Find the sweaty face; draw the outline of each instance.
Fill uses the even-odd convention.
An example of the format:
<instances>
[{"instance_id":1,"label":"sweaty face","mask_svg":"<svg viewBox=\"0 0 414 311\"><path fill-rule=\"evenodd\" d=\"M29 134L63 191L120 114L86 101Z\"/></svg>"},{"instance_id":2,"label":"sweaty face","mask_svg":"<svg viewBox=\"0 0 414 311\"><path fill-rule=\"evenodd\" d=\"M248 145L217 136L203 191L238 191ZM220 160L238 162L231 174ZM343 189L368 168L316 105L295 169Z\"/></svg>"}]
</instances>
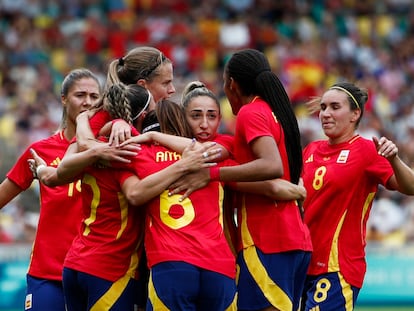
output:
<instances>
[{"instance_id":1,"label":"sweaty face","mask_svg":"<svg viewBox=\"0 0 414 311\"><path fill-rule=\"evenodd\" d=\"M62 97L62 101L67 110L68 122L75 124L75 121L78 114L89 109L93 106L97 104L100 99L100 91L98 83L92 78L81 78L74 83L69 90L67 95Z\"/></svg>"},{"instance_id":2,"label":"sweaty face","mask_svg":"<svg viewBox=\"0 0 414 311\"><path fill-rule=\"evenodd\" d=\"M219 108L215 100L210 97L206 96L199 96L194 98L193 98L186 108L185 115L186 113L186 118L192 130L192 132L196 139L201 142L210 141L216 136L218 128L219 127L221 118Z\"/></svg>"},{"instance_id":3,"label":"sweaty face","mask_svg":"<svg viewBox=\"0 0 414 311\"><path fill-rule=\"evenodd\" d=\"M322 96L321 100L319 117L323 131L329 139L331 143L340 143L349 140L354 134L356 123L360 115L360 110L351 110L347 94L339 90L329 90Z\"/></svg>"},{"instance_id":4,"label":"sweaty face","mask_svg":"<svg viewBox=\"0 0 414 311\"><path fill-rule=\"evenodd\" d=\"M151 81L145 81L145 86L151 93L154 99L157 104L160 100L170 98L176 91L173 84L173 67L171 63L163 63L158 70L159 74Z\"/></svg>"}]
</instances>

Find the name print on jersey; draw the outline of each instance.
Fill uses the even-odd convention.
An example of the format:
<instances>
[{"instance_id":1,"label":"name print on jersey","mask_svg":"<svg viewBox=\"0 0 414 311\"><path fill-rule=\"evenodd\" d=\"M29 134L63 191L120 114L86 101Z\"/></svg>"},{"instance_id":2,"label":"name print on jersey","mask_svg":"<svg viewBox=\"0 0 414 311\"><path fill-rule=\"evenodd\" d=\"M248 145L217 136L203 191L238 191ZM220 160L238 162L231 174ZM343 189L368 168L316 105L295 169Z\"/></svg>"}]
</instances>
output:
<instances>
[{"instance_id":1,"label":"name print on jersey","mask_svg":"<svg viewBox=\"0 0 414 311\"><path fill-rule=\"evenodd\" d=\"M169 161L167 162L174 161L179 161L177 160L181 159L181 154L176 153L178 152L168 151L160 151L156 153L155 161L158 162L164 162Z\"/></svg>"}]
</instances>

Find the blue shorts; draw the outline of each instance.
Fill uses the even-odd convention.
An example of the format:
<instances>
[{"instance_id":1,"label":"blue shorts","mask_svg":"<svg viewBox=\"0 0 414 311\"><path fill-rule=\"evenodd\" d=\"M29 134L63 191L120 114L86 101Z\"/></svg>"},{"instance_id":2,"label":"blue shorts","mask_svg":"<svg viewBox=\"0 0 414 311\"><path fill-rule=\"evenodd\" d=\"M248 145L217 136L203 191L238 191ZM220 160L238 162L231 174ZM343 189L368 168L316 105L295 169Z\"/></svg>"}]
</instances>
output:
<instances>
[{"instance_id":1,"label":"blue shorts","mask_svg":"<svg viewBox=\"0 0 414 311\"><path fill-rule=\"evenodd\" d=\"M306 280L301 310L340 311L344 311L353 310L359 293L359 288L352 286L346 282L340 272L333 272L315 276L308 276Z\"/></svg>"},{"instance_id":2,"label":"blue shorts","mask_svg":"<svg viewBox=\"0 0 414 311\"><path fill-rule=\"evenodd\" d=\"M66 306L68 311L91 310L106 310L117 311L134 310L137 301L137 297L141 292L138 287L139 282L126 275L115 282L111 282L95 276L85 273L76 271L68 268L63 268L63 283Z\"/></svg>"},{"instance_id":3,"label":"blue shorts","mask_svg":"<svg viewBox=\"0 0 414 311\"><path fill-rule=\"evenodd\" d=\"M57 281L42 279L27 275L26 278L27 282L27 286L25 302L25 310L36 311L52 310L61 311L65 311L65 306L63 290L62 281Z\"/></svg>"},{"instance_id":4,"label":"blue shorts","mask_svg":"<svg viewBox=\"0 0 414 311\"><path fill-rule=\"evenodd\" d=\"M265 254L254 246L251 246L242 250L238 255L237 261L239 272L237 284L238 290L238 310L260 310L272 306L279 310L297 310L299 307L306 275L312 253L303 251L292 251L279 253Z\"/></svg>"},{"instance_id":5,"label":"blue shorts","mask_svg":"<svg viewBox=\"0 0 414 311\"><path fill-rule=\"evenodd\" d=\"M222 274L197 267L186 262L161 262L150 269L149 292L149 297L146 310L150 311L156 310L212 311L236 310L236 287L235 280Z\"/></svg>"}]
</instances>

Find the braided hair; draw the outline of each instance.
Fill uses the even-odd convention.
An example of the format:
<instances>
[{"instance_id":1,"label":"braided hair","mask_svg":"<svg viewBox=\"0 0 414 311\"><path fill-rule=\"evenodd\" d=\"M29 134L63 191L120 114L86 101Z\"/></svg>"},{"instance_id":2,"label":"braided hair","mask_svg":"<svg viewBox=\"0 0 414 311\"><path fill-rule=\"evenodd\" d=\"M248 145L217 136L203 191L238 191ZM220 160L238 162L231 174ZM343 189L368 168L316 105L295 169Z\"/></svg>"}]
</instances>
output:
<instances>
[{"instance_id":1,"label":"braided hair","mask_svg":"<svg viewBox=\"0 0 414 311\"><path fill-rule=\"evenodd\" d=\"M126 85L122 83L118 83L109 87L104 96L104 109L110 114L113 119L122 119L131 124L142 112L147 110L151 99L151 95L147 89L137 84Z\"/></svg>"},{"instance_id":2,"label":"braided hair","mask_svg":"<svg viewBox=\"0 0 414 311\"><path fill-rule=\"evenodd\" d=\"M225 70L226 74L239 84L243 96L255 95L261 97L270 107L283 129L291 179L292 183L298 183L302 170L302 150L300 137L300 133L296 117L289 98L280 80L272 71L269 63L266 57L262 52L252 49L246 49L234 53L225 66Z\"/></svg>"}]
</instances>

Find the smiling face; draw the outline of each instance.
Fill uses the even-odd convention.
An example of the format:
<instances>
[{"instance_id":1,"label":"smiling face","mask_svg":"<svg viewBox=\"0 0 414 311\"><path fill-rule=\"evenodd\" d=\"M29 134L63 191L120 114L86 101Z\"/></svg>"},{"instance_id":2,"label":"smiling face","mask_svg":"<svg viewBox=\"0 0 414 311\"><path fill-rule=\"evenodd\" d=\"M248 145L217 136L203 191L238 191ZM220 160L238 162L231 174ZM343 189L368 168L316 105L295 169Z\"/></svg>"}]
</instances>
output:
<instances>
[{"instance_id":1,"label":"smiling face","mask_svg":"<svg viewBox=\"0 0 414 311\"><path fill-rule=\"evenodd\" d=\"M200 142L211 141L216 136L221 119L220 111L218 106L215 100L208 96L198 96L191 99L186 108L185 111L186 118L191 128L193 134L196 139Z\"/></svg>"},{"instance_id":2,"label":"smiling face","mask_svg":"<svg viewBox=\"0 0 414 311\"><path fill-rule=\"evenodd\" d=\"M331 144L336 144L347 141L354 136L357 122L360 116L360 109L351 110L348 95L344 92L339 90L331 89L324 93L321 99L319 117L323 131L328 138Z\"/></svg>"}]
</instances>

